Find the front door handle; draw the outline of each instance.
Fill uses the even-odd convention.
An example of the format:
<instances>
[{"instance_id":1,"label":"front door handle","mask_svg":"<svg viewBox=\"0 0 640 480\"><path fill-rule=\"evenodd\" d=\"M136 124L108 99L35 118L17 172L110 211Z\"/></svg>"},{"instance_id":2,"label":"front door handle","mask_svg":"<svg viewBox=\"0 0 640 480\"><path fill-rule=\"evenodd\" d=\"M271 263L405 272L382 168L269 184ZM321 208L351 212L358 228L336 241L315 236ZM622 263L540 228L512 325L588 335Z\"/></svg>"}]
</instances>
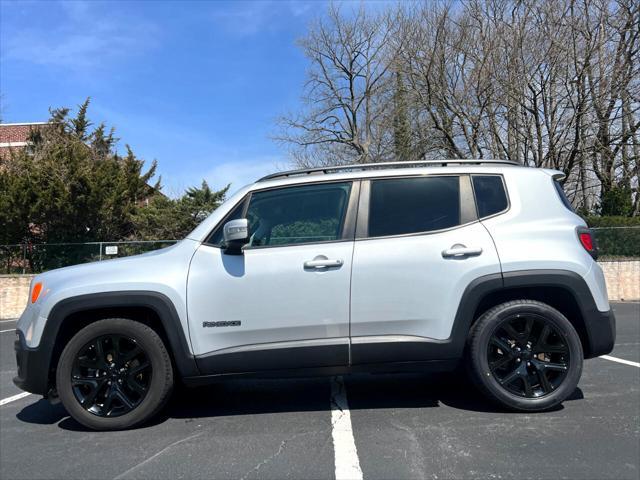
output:
<instances>
[{"instance_id":1,"label":"front door handle","mask_svg":"<svg viewBox=\"0 0 640 480\"><path fill-rule=\"evenodd\" d=\"M483 253L483 249L481 248L467 247L461 244L456 244L450 248L442 251L442 256L445 258L462 258L472 256L477 256Z\"/></svg>"},{"instance_id":2,"label":"front door handle","mask_svg":"<svg viewBox=\"0 0 640 480\"><path fill-rule=\"evenodd\" d=\"M343 265L343 260L339 259L329 259L324 256L319 256L311 260L304 262L304 269L317 269L333 267L339 267Z\"/></svg>"}]
</instances>

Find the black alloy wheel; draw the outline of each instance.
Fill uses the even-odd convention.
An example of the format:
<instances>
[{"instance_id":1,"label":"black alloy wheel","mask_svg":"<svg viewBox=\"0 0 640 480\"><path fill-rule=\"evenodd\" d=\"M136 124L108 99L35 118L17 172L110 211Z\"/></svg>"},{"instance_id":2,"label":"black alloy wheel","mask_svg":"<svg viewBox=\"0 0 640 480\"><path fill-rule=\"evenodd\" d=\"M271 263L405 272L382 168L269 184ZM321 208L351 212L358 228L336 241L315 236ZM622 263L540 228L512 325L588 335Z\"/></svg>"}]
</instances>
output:
<instances>
[{"instance_id":1,"label":"black alloy wheel","mask_svg":"<svg viewBox=\"0 0 640 480\"><path fill-rule=\"evenodd\" d=\"M518 299L499 304L485 311L474 324L467 339L466 366L476 387L492 401L510 410L531 412L544 411L558 406L575 392L582 372L584 354L581 340L573 324L561 312L549 305L536 300Z\"/></svg>"},{"instance_id":2,"label":"black alloy wheel","mask_svg":"<svg viewBox=\"0 0 640 480\"><path fill-rule=\"evenodd\" d=\"M147 354L135 339L122 335L112 334L97 337L86 344L77 352L71 371L71 382L73 394L83 409L99 417L116 417L129 413L142 403L149 390L153 373L151 362Z\"/></svg>"},{"instance_id":3,"label":"black alloy wheel","mask_svg":"<svg viewBox=\"0 0 640 480\"><path fill-rule=\"evenodd\" d=\"M554 324L541 315L529 313L525 314L516 314L506 318L495 328L490 338L487 353L490 371L500 385L510 393L527 398L540 398L553 392L560 386L569 371L571 358L569 346Z\"/></svg>"},{"instance_id":4,"label":"black alloy wheel","mask_svg":"<svg viewBox=\"0 0 640 480\"><path fill-rule=\"evenodd\" d=\"M55 376L55 388L64 407L71 417L86 427L96 430L120 430L139 426L157 414L167 402L173 389L174 380L171 356L158 332L148 325L133 319L123 318L106 318L94 321L78 331L66 344L58 361Z\"/></svg>"}]
</instances>

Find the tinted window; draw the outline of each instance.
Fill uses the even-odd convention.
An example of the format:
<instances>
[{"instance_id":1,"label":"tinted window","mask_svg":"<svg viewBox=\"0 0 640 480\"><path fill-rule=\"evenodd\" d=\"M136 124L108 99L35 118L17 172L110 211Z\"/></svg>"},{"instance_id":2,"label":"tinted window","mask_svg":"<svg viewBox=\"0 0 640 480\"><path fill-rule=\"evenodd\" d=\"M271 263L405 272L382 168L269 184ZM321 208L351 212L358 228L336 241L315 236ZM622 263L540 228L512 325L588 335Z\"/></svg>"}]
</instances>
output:
<instances>
[{"instance_id":1,"label":"tinted window","mask_svg":"<svg viewBox=\"0 0 640 480\"><path fill-rule=\"evenodd\" d=\"M558 194L559 195L562 202L567 209L573 212L574 212L574 209L565 192L562 185L559 181L555 180L554 181L554 185Z\"/></svg>"},{"instance_id":2,"label":"tinted window","mask_svg":"<svg viewBox=\"0 0 640 480\"><path fill-rule=\"evenodd\" d=\"M250 246L276 246L336 240L341 238L343 222L347 207L351 183L321 184L277 189L254 193L251 198L247 214L250 226L251 237Z\"/></svg>"},{"instance_id":3,"label":"tinted window","mask_svg":"<svg viewBox=\"0 0 640 480\"><path fill-rule=\"evenodd\" d=\"M375 180L371 182L371 192L369 214L369 236L374 237L432 231L457 226L460 222L459 177L427 177Z\"/></svg>"},{"instance_id":4,"label":"tinted window","mask_svg":"<svg viewBox=\"0 0 640 480\"><path fill-rule=\"evenodd\" d=\"M472 178L479 218L486 217L495 214L504 210L508 207L508 202L502 179L502 177L495 175L489 176L473 176Z\"/></svg>"},{"instance_id":5,"label":"tinted window","mask_svg":"<svg viewBox=\"0 0 640 480\"><path fill-rule=\"evenodd\" d=\"M213 232L208 238L205 243L217 246L221 245L223 238L223 230L224 224L229 221L237 219L242 218L242 214L244 209L245 201L243 199L227 216L216 228Z\"/></svg>"}]
</instances>

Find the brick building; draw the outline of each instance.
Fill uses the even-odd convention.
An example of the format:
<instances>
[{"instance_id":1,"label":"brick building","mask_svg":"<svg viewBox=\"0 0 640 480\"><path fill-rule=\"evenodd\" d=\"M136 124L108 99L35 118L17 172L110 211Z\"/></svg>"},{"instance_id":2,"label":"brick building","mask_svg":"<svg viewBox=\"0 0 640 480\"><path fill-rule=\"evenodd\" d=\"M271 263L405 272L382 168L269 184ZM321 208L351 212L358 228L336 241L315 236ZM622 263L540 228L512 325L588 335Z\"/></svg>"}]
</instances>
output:
<instances>
[{"instance_id":1,"label":"brick building","mask_svg":"<svg viewBox=\"0 0 640 480\"><path fill-rule=\"evenodd\" d=\"M45 126L46 122L32 122L30 123L0 123L0 158L8 158L11 149L21 149L27 146L30 132L34 129L40 128L41 124Z\"/></svg>"}]
</instances>

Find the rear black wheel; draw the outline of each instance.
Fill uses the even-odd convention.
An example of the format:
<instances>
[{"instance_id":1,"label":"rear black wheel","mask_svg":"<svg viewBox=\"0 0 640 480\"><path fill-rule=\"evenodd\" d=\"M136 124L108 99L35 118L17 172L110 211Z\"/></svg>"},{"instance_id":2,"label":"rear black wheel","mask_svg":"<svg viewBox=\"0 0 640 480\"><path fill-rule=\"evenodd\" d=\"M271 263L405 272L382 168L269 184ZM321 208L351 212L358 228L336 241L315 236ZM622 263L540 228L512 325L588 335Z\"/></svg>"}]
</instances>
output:
<instances>
[{"instance_id":1,"label":"rear black wheel","mask_svg":"<svg viewBox=\"0 0 640 480\"><path fill-rule=\"evenodd\" d=\"M504 319L492 332L487 353L489 365L492 374L504 388L513 394L527 398L538 398L551 393L560 386L570 368L571 355L568 345L555 325L540 315L531 313L527 314L516 313Z\"/></svg>"},{"instance_id":2,"label":"rear black wheel","mask_svg":"<svg viewBox=\"0 0 640 480\"><path fill-rule=\"evenodd\" d=\"M511 409L529 411L545 410L558 405L575 390L581 374L583 354L579 336L571 324L561 313L544 303L528 300L506 302L489 310L478 321L471 332L469 353L470 369L475 383L488 397Z\"/></svg>"},{"instance_id":3,"label":"rear black wheel","mask_svg":"<svg viewBox=\"0 0 640 480\"><path fill-rule=\"evenodd\" d=\"M153 329L141 323L126 319L106 319L91 324L76 334L66 346L60 358L56 375L57 389L63 404L72 417L90 429L113 430L133 427L147 420L161 408L169 397L173 383L173 373L169 355L161 339Z\"/></svg>"}]
</instances>

